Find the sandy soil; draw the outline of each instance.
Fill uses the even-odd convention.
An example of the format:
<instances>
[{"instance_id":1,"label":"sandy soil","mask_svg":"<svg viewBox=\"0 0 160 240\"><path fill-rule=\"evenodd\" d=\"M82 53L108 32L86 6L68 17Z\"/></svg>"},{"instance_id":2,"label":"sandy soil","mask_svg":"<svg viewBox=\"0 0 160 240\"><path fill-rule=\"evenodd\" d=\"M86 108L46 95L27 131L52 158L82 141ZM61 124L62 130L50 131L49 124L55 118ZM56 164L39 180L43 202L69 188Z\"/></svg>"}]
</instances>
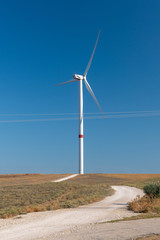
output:
<instances>
[{"instance_id":1,"label":"sandy soil","mask_svg":"<svg viewBox=\"0 0 160 240\"><path fill-rule=\"evenodd\" d=\"M115 186L113 187L116 191L114 195L106 198L99 202L77 208L35 213L31 213L26 215L22 215L11 219L0 219L0 239L7 240L36 240L61 239L65 232L66 237L68 234L68 239L72 239L73 232L81 229L86 226L88 230L93 226L102 226L102 224L94 224L109 220L122 218L128 216L134 215L135 214L127 210L127 202L133 199L138 195L143 195L143 192L139 189L134 188L125 186ZM91 238L86 238L86 234L84 239L93 239ZM74 239L82 239L77 237ZM119 229L114 229L117 231ZM80 234L81 236L84 234ZM95 227L92 228L95 229Z\"/></svg>"}]
</instances>

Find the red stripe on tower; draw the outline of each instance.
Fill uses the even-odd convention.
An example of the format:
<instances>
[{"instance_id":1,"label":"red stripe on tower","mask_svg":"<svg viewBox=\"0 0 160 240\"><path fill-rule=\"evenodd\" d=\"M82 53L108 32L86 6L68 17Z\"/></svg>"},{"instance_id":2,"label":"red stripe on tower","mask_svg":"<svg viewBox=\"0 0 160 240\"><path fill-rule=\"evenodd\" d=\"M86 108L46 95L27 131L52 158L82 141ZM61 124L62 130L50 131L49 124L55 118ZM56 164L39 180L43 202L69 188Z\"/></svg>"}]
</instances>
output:
<instances>
[{"instance_id":1,"label":"red stripe on tower","mask_svg":"<svg viewBox=\"0 0 160 240\"><path fill-rule=\"evenodd\" d=\"M83 138L83 135L79 135L79 138Z\"/></svg>"}]
</instances>

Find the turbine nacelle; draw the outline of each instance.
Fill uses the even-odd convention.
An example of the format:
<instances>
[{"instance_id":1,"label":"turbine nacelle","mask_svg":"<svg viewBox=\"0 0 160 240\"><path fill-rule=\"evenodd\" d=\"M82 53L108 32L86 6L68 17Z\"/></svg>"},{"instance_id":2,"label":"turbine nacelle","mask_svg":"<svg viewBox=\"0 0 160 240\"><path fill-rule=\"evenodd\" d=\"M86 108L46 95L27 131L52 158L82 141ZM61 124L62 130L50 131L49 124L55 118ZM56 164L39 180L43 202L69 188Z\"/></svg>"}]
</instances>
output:
<instances>
[{"instance_id":1,"label":"turbine nacelle","mask_svg":"<svg viewBox=\"0 0 160 240\"><path fill-rule=\"evenodd\" d=\"M74 79L79 80L84 80L84 76L82 75L74 74L73 77Z\"/></svg>"}]
</instances>

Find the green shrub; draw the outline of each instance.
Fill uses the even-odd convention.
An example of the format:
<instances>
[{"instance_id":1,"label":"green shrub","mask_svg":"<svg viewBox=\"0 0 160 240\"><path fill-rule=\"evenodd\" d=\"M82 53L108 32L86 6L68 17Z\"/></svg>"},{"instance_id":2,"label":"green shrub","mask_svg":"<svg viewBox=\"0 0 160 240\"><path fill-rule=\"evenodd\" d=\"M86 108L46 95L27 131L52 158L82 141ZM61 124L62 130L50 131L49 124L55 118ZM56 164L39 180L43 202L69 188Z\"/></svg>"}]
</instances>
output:
<instances>
[{"instance_id":1,"label":"green shrub","mask_svg":"<svg viewBox=\"0 0 160 240\"><path fill-rule=\"evenodd\" d=\"M160 197L160 184L158 183L151 183L153 184L149 184L145 186L144 187L143 189L146 194L151 197L158 198Z\"/></svg>"},{"instance_id":2,"label":"green shrub","mask_svg":"<svg viewBox=\"0 0 160 240\"><path fill-rule=\"evenodd\" d=\"M160 214L160 206L156 206L155 208L155 212L159 214Z\"/></svg>"},{"instance_id":3,"label":"green shrub","mask_svg":"<svg viewBox=\"0 0 160 240\"><path fill-rule=\"evenodd\" d=\"M60 205L61 208L71 208L72 206L72 204L68 201L65 202L61 204Z\"/></svg>"},{"instance_id":4,"label":"green shrub","mask_svg":"<svg viewBox=\"0 0 160 240\"><path fill-rule=\"evenodd\" d=\"M8 210L8 215L15 216L19 214L18 210L14 208L12 208Z\"/></svg>"}]
</instances>

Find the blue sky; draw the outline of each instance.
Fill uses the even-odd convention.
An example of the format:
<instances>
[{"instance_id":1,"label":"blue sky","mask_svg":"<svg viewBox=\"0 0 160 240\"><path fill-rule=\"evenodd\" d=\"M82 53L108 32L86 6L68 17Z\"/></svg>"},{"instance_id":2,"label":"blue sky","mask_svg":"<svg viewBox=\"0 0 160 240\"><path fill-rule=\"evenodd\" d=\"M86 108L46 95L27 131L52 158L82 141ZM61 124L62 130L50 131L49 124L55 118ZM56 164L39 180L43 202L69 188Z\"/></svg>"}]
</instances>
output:
<instances>
[{"instance_id":1,"label":"blue sky","mask_svg":"<svg viewBox=\"0 0 160 240\"><path fill-rule=\"evenodd\" d=\"M154 111L160 109L160 26L160 0L124 0L74 1L70 0L66 1L32 0L24 1L18 0L12 1L0 0L0 6L0 136L0 174L13 173L73 173L78 171L78 120L61 121L2 123L1 121L13 120L54 118L58 116L5 116L1 114L45 114L78 113L78 83L56 87L54 86L58 83L70 80L74 73L83 74L93 49L99 29L102 29L93 61L88 74L88 80L104 112ZM160 165L160 116L155 116L149 117L93 119L84 121L84 130L85 172L120 173L159 173ZM98 112L99 110L88 92L84 89L84 113Z\"/></svg>"}]
</instances>

